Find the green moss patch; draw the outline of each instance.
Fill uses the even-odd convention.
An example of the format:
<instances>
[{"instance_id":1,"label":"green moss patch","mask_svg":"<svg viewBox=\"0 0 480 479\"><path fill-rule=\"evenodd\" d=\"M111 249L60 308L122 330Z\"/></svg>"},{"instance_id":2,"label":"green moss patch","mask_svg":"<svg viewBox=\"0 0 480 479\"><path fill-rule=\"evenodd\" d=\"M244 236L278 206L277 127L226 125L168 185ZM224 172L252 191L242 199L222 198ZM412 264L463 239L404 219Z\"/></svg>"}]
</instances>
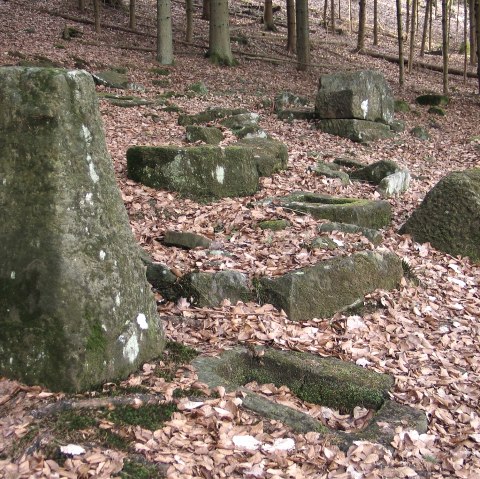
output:
<instances>
[{"instance_id":1,"label":"green moss patch","mask_svg":"<svg viewBox=\"0 0 480 479\"><path fill-rule=\"evenodd\" d=\"M149 463L145 461L129 460L125 460L122 470L119 474L122 479L157 479L165 477L165 474L154 464Z\"/></svg>"}]
</instances>

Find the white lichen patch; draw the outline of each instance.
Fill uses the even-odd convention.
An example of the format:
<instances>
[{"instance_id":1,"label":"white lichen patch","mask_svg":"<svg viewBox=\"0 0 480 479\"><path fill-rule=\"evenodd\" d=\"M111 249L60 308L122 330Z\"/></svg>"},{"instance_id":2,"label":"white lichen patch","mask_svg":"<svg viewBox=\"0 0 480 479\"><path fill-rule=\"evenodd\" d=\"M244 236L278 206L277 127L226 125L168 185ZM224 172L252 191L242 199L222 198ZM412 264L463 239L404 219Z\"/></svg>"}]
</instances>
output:
<instances>
[{"instance_id":1,"label":"white lichen patch","mask_svg":"<svg viewBox=\"0 0 480 479\"><path fill-rule=\"evenodd\" d=\"M145 330L149 327L147 322L146 317L143 313L139 313L136 319L137 323L141 329Z\"/></svg>"},{"instance_id":2,"label":"white lichen patch","mask_svg":"<svg viewBox=\"0 0 480 479\"><path fill-rule=\"evenodd\" d=\"M135 334L133 334L130 338L125 345L123 349L123 356L131 363L133 363L136 359L139 353L139 346L137 338Z\"/></svg>"},{"instance_id":3,"label":"white lichen patch","mask_svg":"<svg viewBox=\"0 0 480 479\"><path fill-rule=\"evenodd\" d=\"M92 201L93 193L87 193L85 196L85 200L88 204L93 205L93 199Z\"/></svg>"},{"instance_id":4,"label":"white lichen patch","mask_svg":"<svg viewBox=\"0 0 480 479\"><path fill-rule=\"evenodd\" d=\"M105 260L106 254L106 252L102 250L100 250L99 255L100 260L103 260L101 261Z\"/></svg>"},{"instance_id":5,"label":"white lichen patch","mask_svg":"<svg viewBox=\"0 0 480 479\"><path fill-rule=\"evenodd\" d=\"M225 175L225 171L224 167L220 166L217 166L215 170L215 176L214 176L218 183L222 184L224 183Z\"/></svg>"},{"instance_id":6,"label":"white lichen patch","mask_svg":"<svg viewBox=\"0 0 480 479\"><path fill-rule=\"evenodd\" d=\"M87 160L89 168L89 174L91 178L94 183L97 183L99 179L99 177L95 169L91 156L87 154Z\"/></svg>"},{"instance_id":7,"label":"white lichen patch","mask_svg":"<svg viewBox=\"0 0 480 479\"><path fill-rule=\"evenodd\" d=\"M92 140L92 136L90 130L84 125L82 125L82 135L86 142L88 146L90 145Z\"/></svg>"},{"instance_id":8,"label":"white lichen patch","mask_svg":"<svg viewBox=\"0 0 480 479\"><path fill-rule=\"evenodd\" d=\"M10 275L10 277L13 281L16 277L16 272L14 271L12 271Z\"/></svg>"},{"instance_id":9,"label":"white lichen patch","mask_svg":"<svg viewBox=\"0 0 480 479\"><path fill-rule=\"evenodd\" d=\"M368 99L367 99L363 101L362 101L361 105L361 109L363 113L363 118L365 119L368 113Z\"/></svg>"},{"instance_id":10,"label":"white lichen patch","mask_svg":"<svg viewBox=\"0 0 480 479\"><path fill-rule=\"evenodd\" d=\"M120 293L117 293L115 297L115 302L116 306L120 306L121 302L121 298Z\"/></svg>"},{"instance_id":11,"label":"white lichen patch","mask_svg":"<svg viewBox=\"0 0 480 479\"><path fill-rule=\"evenodd\" d=\"M102 324L101 327L103 331L107 332L107 328L106 325Z\"/></svg>"},{"instance_id":12,"label":"white lichen patch","mask_svg":"<svg viewBox=\"0 0 480 479\"><path fill-rule=\"evenodd\" d=\"M7 183L7 180L8 179L4 178L2 184L3 182L4 187Z\"/></svg>"}]
</instances>

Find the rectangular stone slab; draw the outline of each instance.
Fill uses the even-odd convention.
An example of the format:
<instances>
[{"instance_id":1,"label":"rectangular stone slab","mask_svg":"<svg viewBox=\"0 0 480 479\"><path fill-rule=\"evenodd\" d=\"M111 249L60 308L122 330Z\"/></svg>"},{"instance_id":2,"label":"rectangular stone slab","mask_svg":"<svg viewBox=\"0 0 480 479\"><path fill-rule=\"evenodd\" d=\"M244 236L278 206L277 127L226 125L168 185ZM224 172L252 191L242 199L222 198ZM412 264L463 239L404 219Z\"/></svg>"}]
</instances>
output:
<instances>
[{"instance_id":1,"label":"rectangular stone slab","mask_svg":"<svg viewBox=\"0 0 480 479\"><path fill-rule=\"evenodd\" d=\"M370 121L354 119L325 119L317 122L316 124L317 128L326 133L346 138L359 143L363 143L373 141L380 139L391 138L393 134L389 126L379 123Z\"/></svg>"}]
</instances>

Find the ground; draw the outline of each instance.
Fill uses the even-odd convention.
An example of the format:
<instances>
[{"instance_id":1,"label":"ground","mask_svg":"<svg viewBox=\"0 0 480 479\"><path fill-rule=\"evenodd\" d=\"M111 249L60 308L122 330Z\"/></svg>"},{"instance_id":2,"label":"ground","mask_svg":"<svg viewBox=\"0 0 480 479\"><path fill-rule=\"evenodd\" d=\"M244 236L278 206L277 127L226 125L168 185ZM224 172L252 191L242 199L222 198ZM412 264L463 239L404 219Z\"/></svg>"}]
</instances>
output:
<instances>
[{"instance_id":1,"label":"ground","mask_svg":"<svg viewBox=\"0 0 480 479\"><path fill-rule=\"evenodd\" d=\"M137 1L141 35L105 28L97 35L90 24L77 23L52 13L92 19L91 11L79 14L76 1L52 0L32 2L0 0L0 66L44 56L70 68L82 64L91 71L108 66L126 67L130 80L147 88L133 94L150 100L170 90L182 93L188 84L203 81L210 92L203 96L170 98L171 103L192 114L210 106L243 107L261 114L261 127L289 147L289 166L285 172L261 180L261 189L254 197L226 199L211 204L197 204L174 193L147 188L126 179L126 149L133 145L184 144L185 129L177 124L178 112L149 105L124 108L100 100L107 141L131 224L140 245L180 276L194 268L204 271L236 269L251 276L276 275L339 253L347 255L362 238L356 235L334 234L338 250L307 250L304 245L316 235L317 220L287 210L249 205L253 201L298 190L375 199L374 188L357 182L342 186L339 180L317 176L311 171L319 157L327 161L350 154L367 163L389 158L410 169L413 180L408 193L391 200L394 218L381 247L390 249L405 260L408 272L399 290L370 294L363 309L324 320L292 322L271 306L251 303L199 309L182 300L175 304L158 301L168 339L189 345L203 354L215 354L238 343L254 343L342 358L396 378L391 398L425 411L429 425L426 435L399 429L389 450L373 443L356 443L346 454L317 433L295 435L280 423L264 421L241 408L240 398L225 394L223 390L209 391L196 381L195 371L181 360L172 363L167 356L146 365L122 384L109 384L73 399L4 379L0 380L0 477L118 477L123 467L123 477L153 477L167 470L167 477L363 478L446 477L475 478L480 476L479 360L480 268L467 258L452 257L398 234L398 229L427 193L447 172L479 166L480 104L476 80L450 75L450 104L445 117L428 114L426 108L415 105L415 96L430 91L442 93L441 74L420 67L407 75L404 89L398 87L396 64L354 53L355 35L332 35L319 26L323 3L312 2L312 69L307 73L296 72L294 58L285 53L285 29L281 24L278 33L264 33L257 19L240 13L241 2L234 2L238 12L232 16L232 35L249 40L247 46L238 41L232 46L240 65L229 69L212 66L204 56L208 34L198 6L195 13L193 46L184 44L184 4L174 3L175 64L168 75L153 74L155 45L154 1ZM364 146L317 131L304 121L282 123L263 102L284 89L314 99L318 78L322 73L367 67L384 73L397 99L409 101L413 111L395 115L406 123L405 133ZM140 392L175 404L171 418L152 431L129 413L127 422L90 403L83 423L65 427L73 420L56 415L42 419L31 412L66 399L91 400ZM360 427L370 413L359 409L352 417L295 399L286 389L265 385L257 388L280 402L290 404L343 429ZM212 261L203 250L186 251L164 246L161 240L166 229L193 231L210 236L226 254ZM394 32L393 2L380 3L383 32L377 52L396 53L390 33ZM128 19L124 11L104 8L104 22L127 27ZM290 227L280 231L261 230L256 223L271 219L288 219ZM85 453L66 459L57 449L70 441L85 448ZM67 41L60 38L65 25L77 26L84 36ZM418 125L428 127L431 139L424 142L411 136L409 130ZM462 56L452 53L451 63L462 69ZM452 23L452 43L459 43L461 34L455 33L455 17ZM441 58L427 54L425 61L438 64ZM98 433L109 430L120 443ZM98 86L98 92L123 93ZM434 46L440 44L437 25ZM226 131L225 145L233 140ZM277 450L286 443L290 450ZM247 435L247 446L239 438Z\"/></svg>"}]
</instances>

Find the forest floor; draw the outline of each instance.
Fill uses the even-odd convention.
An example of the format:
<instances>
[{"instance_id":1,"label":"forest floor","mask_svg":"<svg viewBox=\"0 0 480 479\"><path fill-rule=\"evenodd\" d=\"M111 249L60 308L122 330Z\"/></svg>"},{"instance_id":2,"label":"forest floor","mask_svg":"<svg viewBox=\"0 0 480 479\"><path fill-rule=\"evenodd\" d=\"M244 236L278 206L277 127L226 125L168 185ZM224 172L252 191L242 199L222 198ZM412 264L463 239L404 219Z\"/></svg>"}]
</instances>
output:
<instances>
[{"instance_id":1,"label":"forest floor","mask_svg":"<svg viewBox=\"0 0 480 479\"><path fill-rule=\"evenodd\" d=\"M480 478L480 304L480 268L465 258L450 256L397 233L399 228L438 180L451 171L480 166L480 103L476 80L450 75L450 104L445 117L429 115L424 107L415 106L415 96L430 91L442 93L442 73L415 68L400 90L397 64L355 53L356 35L326 33L320 23L321 3L312 2L312 67L308 74L296 71L294 57L285 53L285 27L274 33L263 32L257 16L241 15L239 0L231 20L233 35L247 37L247 45L232 44L240 65L229 69L212 66L204 56L208 38L207 25L196 6L193 45L184 44L184 4L173 2L175 63L163 87L154 85L155 52L137 49L155 49L154 1L137 1L139 35L106 27L97 35L91 25L61 18L59 14L92 19L91 11L80 14L75 1L55 0L22 1L0 0L0 65L11 65L43 56L71 69L80 58L91 72L110 65L125 67L131 80L147 88L134 94L150 100L170 89L182 93L188 84L203 80L210 93L193 98L177 97L170 101L190 114L212 106L244 107L261 115L261 128L289 146L288 170L261 180L261 189L254 197L225 199L202 205L172 193L144 187L126 178L126 149L133 145L185 144L184 129L177 124L178 113L163 111L160 106L118 107L100 99L107 144L136 239L153 257L181 275L195 268L202 271L235 269L253 276L273 275L314 263L331 254L324 250L308 251L304 246L316 233L317 220L278 208L246 207L254 201L296 190L375 199L377 195L371 186L357 182L346 184L311 173L319 156L326 161L349 154L365 164L388 158L409 169L413 177L408 193L391 200L394 221L384 232L383 248L391 250L409 263L413 280L406 278L398 290L375 292L367 297L368 304L377 306L355 314L337 314L333 318L293 323L271 306L251 303L201 309L188 304L187 298L173 305L157 297L169 344L168 355L145 365L123 383L105 385L97 391L70 397L0 378L0 478L48 477L129 477L214 478L229 477L274 478ZM395 377L392 399L425 411L429 422L426 435L398 428L390 448L367 442L357 442L345 453L317 433L295 434L279 422L264 420L241 408L238 398L219 389L213 393L197 382L195 370L187 364L181 366L175 341L212 356L241 342L339 357ZM406 130L394 138L363 146L318 131L305 121L283 122L261 102L285 90L314 99L320 74L369 67L383 72L397 98L409 101L412 111L395 115L406 123ZM114 422L112 406L99 417L89 409L82 411L83 422L66 411L58 418L40 419L31 412L66 399L93 401L134 391L156 395L175 403L176 411L152 432L151 422ZM276 400L308 412L327 423L346 430L361 426L368 412L358 408L352 417L296 400L286 388L265 387L263 392ZM161 236L169 229L199 232L212 238L226 254L213 264L202 250L185 251L163 245ZM261 219L287 218L292 226L280 232L265 232L256 226ZM110 25L128 27L128 15L120 9L104 8L103 19ZM360 236L334 233L338 254L349 254ZM385 33L394 32L394 2L381 2ZM376 51L395 55L394 39L382 34ZM70 457L58 453L58 445L80 444L86 452ZM66 24L83 30L83 36L67 42L60 37ZM427 127L432 139L423 142L408 133L416 125ZM238 436L253 436L264 445L256 448L238 446ZM451 63L462 69L463 56L452 53ZM441 57L426 55L425 61L440 64ZM282 59L276 63L244 54ZM226 131L225 145L233 141ZM98 87L98 91L122 92ZM440 44L437 27L435 45ZM201 396L192 403L190 395Z\"/></svg>"}]
</instances>

